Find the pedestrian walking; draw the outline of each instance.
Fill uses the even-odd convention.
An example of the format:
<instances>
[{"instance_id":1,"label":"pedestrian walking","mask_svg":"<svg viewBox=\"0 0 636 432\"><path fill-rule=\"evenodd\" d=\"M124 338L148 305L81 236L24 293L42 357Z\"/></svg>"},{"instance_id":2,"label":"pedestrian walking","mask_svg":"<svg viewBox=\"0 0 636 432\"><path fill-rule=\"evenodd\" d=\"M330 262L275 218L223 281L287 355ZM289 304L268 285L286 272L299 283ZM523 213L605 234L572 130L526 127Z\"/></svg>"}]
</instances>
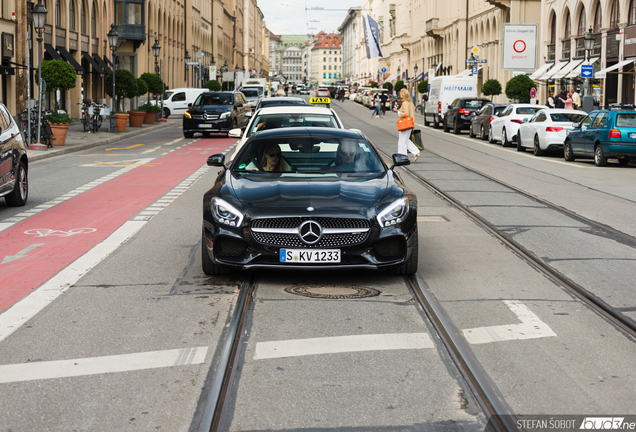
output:
<instances>
[{"instance_id":1,"label":"pedestrian walking","mask_svg":"<svg viewBox=\"0 0 636 432\"><path fill-rule=\"evenodd\" d=\"M573 104L573 108L576 109L580 109L581 105L581 99L579 94L574 87L570 87L570 92L572 96Z\"/></svg>"},{"instance_id":2,"label":"pedestrian walking","mask_svg":"<svg viewBox=\"0 0 636 432\"><path fill-rule=\"evenodd\" d=\"M547 100L546 106L549 108L555 108L554 92L549 92L549 96Z\"/></svg>"},{"instance_id":3,"label":"pedestrian walking","mask_svg":"<svg viewBox=\"0 0 636 432\"><path fill-rule=\"evenodd\" d=\"M398 153L408 155L407 151L415 155L413 160L417 161L420 155L420 151L410 139L414 126L414 121L415 109L408 92L407 88L402 88L399 93L402 103L399 110L395 109L393 110L397 112L400 119L410 118L411 127L403 130L399 130L398 149Z\"/></svg>"},{"instance_id":4,"label":"pedestrian walking","mask_svg":"<svg viewBox=\"0 0 636 432\"><path fill-rule=\"evenodd\" d=\"M380 108L381 108L382 116L384 116L386 112L386 103L388 99L388 97L387 93L384 93L384 92L379 95L381 105Z\"/></svg>"},{"instance_id":5,"label":"pedestrian walking","mask_svg":"<svg viewBox=\"0 0 636 432\"><path fill-rule=\"evenodd\" d=\"M564 108L565 102L567 98L565 94L565 90L561 89L557 95L555 97L555 108Z\"/></svg>"},{"instance_id":6,"label":"pedestrian walking","mask_svg":"<svg viewBox=\"0 0 636 432\"><path fill-rule=\"evenodd\" d=\"M380 110L380 100L378 96L375 96L374 99L374 111L372 114L372 118L377 116L382 117Z\"/></svg>"},{"instance_id":7,"label":"pedestrian walking","mask_svg":"<svg viewBox=\"0 0 636 432\"><path fill-rule=\"evenodd\" d=\"M572 94L568 92L566 100L564 103L564 108L567 109L573 109L573 103Z\"/></svg>"}]
</instances>

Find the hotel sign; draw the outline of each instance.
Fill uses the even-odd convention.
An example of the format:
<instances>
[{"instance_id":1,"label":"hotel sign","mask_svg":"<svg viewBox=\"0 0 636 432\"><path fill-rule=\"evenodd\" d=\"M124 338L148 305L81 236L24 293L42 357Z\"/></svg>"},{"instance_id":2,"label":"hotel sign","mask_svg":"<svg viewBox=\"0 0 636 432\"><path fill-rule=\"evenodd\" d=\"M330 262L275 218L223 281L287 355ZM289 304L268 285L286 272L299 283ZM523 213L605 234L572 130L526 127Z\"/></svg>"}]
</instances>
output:
<instances>
[{"instance_id":1,"label":"hotel sign","mask_svg":"<svg viewBox=\"0 0 636 432\"><path fill-rule=\"evenodd\" d=\"M624 28L624 45L623 58L636 57L636 26L632 26Z\"/></svg>"}]
</instances>

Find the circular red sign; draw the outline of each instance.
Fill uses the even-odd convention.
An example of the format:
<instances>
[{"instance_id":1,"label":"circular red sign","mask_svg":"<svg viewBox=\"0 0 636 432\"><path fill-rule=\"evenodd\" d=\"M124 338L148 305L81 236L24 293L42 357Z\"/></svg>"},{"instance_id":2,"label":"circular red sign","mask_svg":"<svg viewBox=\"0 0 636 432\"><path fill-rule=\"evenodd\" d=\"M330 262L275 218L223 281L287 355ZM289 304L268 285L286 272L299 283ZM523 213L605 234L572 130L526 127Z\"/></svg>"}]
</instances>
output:
<instances>
[{"instance_id":1,"label":"circular red sign","mask_svg":"<svg viewBox=\"0 0 636 432\"><path fill-rule=\"evenodd\" d=\"M526 47L526 43L522 40L518 40L513 43L513 48L517 53L521 53L521 52L525 51ZM519 43L523 44L523 48L520 50L519 51L516 47L518 43Z\"/></svg>"}]
</instances>

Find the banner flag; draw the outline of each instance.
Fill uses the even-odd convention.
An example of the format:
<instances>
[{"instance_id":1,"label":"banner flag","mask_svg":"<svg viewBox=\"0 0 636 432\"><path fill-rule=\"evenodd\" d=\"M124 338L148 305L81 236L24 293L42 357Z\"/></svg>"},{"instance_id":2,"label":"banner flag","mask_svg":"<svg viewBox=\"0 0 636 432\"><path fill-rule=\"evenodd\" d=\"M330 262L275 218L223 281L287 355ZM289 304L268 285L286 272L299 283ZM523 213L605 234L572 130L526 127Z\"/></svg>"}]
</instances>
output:
<instances>
[{"instance_id":1,"label":"banner flag","mask_svg":"<svg viewBox=\"0 0 636 432\"><path fill-rule=\"evenodd\" d=\"M363 14L363 19L365 39L367 58L370 59L378 57L382 57L380 46L379 37L379 28L377 22L367 14Z\"/></svg>"}]
</instances>

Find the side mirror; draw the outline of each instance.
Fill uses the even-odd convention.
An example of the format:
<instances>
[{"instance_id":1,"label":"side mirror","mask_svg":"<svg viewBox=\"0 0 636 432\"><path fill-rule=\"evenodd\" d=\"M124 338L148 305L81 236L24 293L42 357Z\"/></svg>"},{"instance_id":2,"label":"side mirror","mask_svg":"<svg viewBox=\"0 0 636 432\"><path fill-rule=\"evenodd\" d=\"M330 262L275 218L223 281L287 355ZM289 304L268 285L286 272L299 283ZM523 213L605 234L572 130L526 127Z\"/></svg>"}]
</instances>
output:
<instances>
[{"instance_id":1,"label":"side mirror","mask_svg":"<svg viewBox=\"0 0 636 432\"><path fill-rule=\"evenodd\" d=\"M228 134L228 137L237 138L241 138L242 136L242 130L239 128L234 128L236 129L231 129ZM213 157L212 155L211 157Z\"/></svg>"},{"instance_id":2,"label":"side mirror","mask_svg":"<svg viewBox=\"0 0 636 432\"><path fill-rule=\"evenodd\" d=\"M389 169L392 169L397 166L401 166L410 165L410 160L407 155L402 154L398 153L396 153L392 155L393 161L393 166Z\"/></svg>"},{"instance_id":3,"label":"side mirror","mask_svg":"<svg viewBox=\"0 0 636 432\"><path fill-rule=\"evenodd\" d=\"M188 103L188 105L186 106L191 107L192 105L192 103Z\"/></svg>"},{"instance_id":4,"label":"side mirror","mask_svg":"<svg viewBox=\"0 0 636 432\"><path fill-rule=\"evenodd\" d=\"M210 166L215 166L228 168L224 166L225 155L223 154L214 154L216 155L211 155L207 160L207 165Z\"/></svg>"},{"instance_id":5,"label":"side mirror","mask_svg":"<svg viewBox=\"0 0 636 432\"><path fill-rule=\"evenodd\" d=\"M580 127L580 123L576 122L573 122L572 125L573 128L578 129Z\"/></svg>"},{"instance_id":6,"label":"side mirror","mask_svg":"<svg viewBox=\"0 0 636 432\"><path fill-rule=\"evenodd\" d=\"M530 120L528 118L524 118L523 120L522 118L522 123L526 123Z\"/></svg>"},{"instance_id":7,"label":"side mirror","mask_svg":"<svg viewBox=\"0 0 636 432\"><path fill-rule=\"evenodd\" d=\"M247 117L252 117L253 114L251 110L245 113L246 118Z\"/></svg>"}]
</instances>

